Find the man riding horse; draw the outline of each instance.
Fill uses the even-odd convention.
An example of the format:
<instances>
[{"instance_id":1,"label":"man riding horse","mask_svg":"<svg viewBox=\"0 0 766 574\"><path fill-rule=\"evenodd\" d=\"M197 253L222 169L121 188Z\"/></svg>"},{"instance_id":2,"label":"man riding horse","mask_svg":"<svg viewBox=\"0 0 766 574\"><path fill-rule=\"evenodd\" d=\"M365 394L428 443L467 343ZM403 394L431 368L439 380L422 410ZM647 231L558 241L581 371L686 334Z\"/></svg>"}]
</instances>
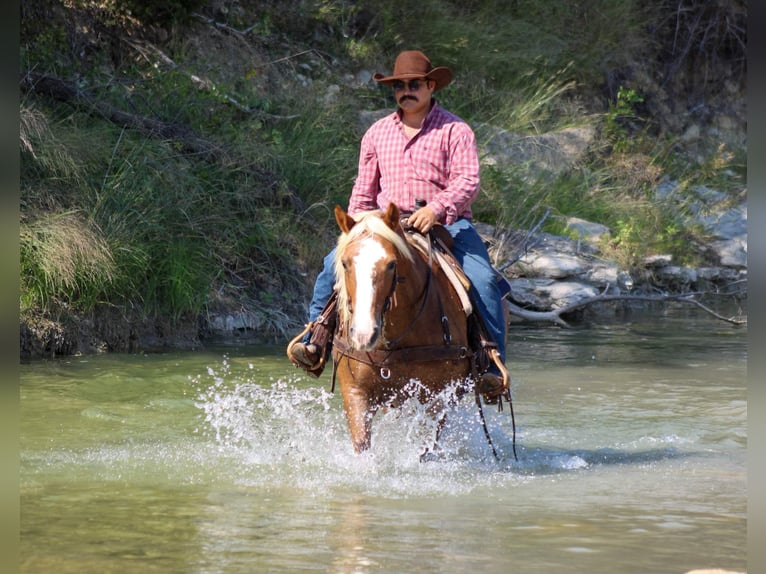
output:
<instances>
[{"instance_id":1,"label":"man riding horse","mask_svg":"<svg viewBox=\"0 0 766 574\"><path fill-rule=\"evenodd\" d=\"M436 224L442 224L454 240L453 253L471 283L470 292L490 338L497 346L501 359L504 364L506 325L501 295L485 244L472 224L471 204L477 197L480 184L478 150L474 133L467 123L438 104L432 94L451 83L452 73L448 67L434 67L426 55L419 51L404 51L397 56L392 75L374 74L375 81L392 87L398 107L394 112L374 123L362 137L357 175L347 210L350 215L376 209L386 209L391 202L409 215L405 223L425 235ZM309 310L309 325L313 325L320 316L332 294L335 281L333 266L334 250L324 258L324 265L316 280ZM292 345L290 357L295 364L318 377L329 351L312 342L309 329L303 340ZM492 365L476 384L488 403L494 402L504 391L503 379L496 366Z\"/></svg>"}]
</instances>

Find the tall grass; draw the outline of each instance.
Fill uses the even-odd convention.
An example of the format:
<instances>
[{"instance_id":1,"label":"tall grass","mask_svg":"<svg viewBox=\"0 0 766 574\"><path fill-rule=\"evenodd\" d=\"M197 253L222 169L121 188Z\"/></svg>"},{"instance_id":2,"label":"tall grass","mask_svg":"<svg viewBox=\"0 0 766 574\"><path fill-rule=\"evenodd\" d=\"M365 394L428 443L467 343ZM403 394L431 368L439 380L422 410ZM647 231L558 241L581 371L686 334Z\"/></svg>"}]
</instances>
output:
<instances>
[{"instance_id":1,"label":"tall grass","mask_svg":"<svg viewBox=\"0 0 766 574\"><path fill-rule=\"evenodd\" d=\"M73 305L82 310L92 309L95 304L104 300L119 271L109 245L95 222L76 212L44 214L34 220L22 220L20 228L21 308L23 312L36 307L47 307L57 304Z\"/></svg>"},{"instance_id":2,"label":"tall grass","mask_svg":"<svg viewBox=\"0 0 766 574\"><path fill-rule=\"evenodd\" d=\"M216 165L192 161L168 143L158 142L112 128L106 130L77 113L37 134L24 132L32 151L22 151L25 178L22 187L22 202L25 206L21 231L22 307L36 306L52 310L62 302L86 310L98 301L135 305L149 312L176 318L201 312L211 293L230 284L247 290L252 298L273 299L290 285L290 260L295 249L294 224L281 207L265 204L269 195L256 189L262 183L243 173L229 172ZM65 170L72 157L87 158L77 170ZM77 203L78 212L62 212L66 203ZM44 177L53 183L44 191L39 183ZM70 202L60 200L68 195L76 195ZM40 156L51 159L42 166Z\"/></svg>"}]
</instances>

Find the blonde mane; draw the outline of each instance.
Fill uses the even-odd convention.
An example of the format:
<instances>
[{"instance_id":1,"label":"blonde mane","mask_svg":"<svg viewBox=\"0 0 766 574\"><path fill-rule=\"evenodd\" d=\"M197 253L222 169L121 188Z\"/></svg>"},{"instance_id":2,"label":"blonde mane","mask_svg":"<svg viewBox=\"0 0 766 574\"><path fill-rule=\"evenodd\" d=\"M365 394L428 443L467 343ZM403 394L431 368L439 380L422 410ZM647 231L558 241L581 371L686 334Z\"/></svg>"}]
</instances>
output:
<instances>
[{"instance_id":1,"label":"blonde mane","mask_svg":"<svg viewBox=\"0 0 766 574\"><path fill-rule=\"evenodd\" d=\"M413 256L406 241L386 224L382 218L383 212L378 210L357 213L354 217L356 223L348 233L344 233L338 238L334 262L335 280L335 288L338 293L338 310L340 321L345 322L349 319L348 300L345 283L343 279L344 273L342 262L342 255L350 243L363 236L376 236L393 244L399 254L413 262Z\"/></svg>"}]
</instances>

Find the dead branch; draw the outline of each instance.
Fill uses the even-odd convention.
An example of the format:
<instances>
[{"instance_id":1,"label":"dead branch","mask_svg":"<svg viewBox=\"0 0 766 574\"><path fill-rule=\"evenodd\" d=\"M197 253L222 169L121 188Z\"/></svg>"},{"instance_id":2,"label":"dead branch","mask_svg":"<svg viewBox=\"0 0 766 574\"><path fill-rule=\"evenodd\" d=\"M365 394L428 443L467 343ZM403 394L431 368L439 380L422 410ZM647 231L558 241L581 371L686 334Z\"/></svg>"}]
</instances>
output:
<instances>
[{"instance_id":1,"label":"dead branch","mask_svg":"<svg viewBox=\"0 0 766 574\"><path fill-rule=\"evenodd\" d=\"M531 243L531 240L548 217L550 213L550 208L547 208L544 214L532 228L528 230L520 246L516 250L516 255L498 267L498 271L501 272L515 263L520 260L522 256L527 254L529 249L535 246L536 243ZM506 235L504 234L503 240L501 242L501 247L505 239Z\"/></svg>"},{"instance_id":2,"label":"dead branch","mask_svg":"<svg viewBox=\"0 0 766 574\"><path fill-rule=\"evenodd\" d=\"M21 76L21 88L23 92L40 94L83 108L95 115L99 115L115 124L140 131L154 138L170 140L180 143L183 151L210 161L226 164L233 163L227 150L221 145L201 137L188 127L134 114L117 109L107 103L95 100L73 84L59 78L30 72Z\"/></svg>"},{"instance_id":3,"label":"dead branch","mask_svg":"<svg viewBox=\"0 0 766 574\"><path fill-rule=\"evenodd\" d=\"M43 95L82 108L89 113L100 116L121 127L139 131L152 138L176 142L183 153L196 156L200 159L217 164L228 169L239 169L251 174L260 181L270 182L269 188L276 188L277 177L254 166L252 160L237 153L228 146L202 137L189 127L156 119L134 114L118 109L107 103L97 100L71 83L57 77L29 72L21 75L20 84L22 92ZM287 199L295 210L301 212L306 209L297 193L290 193Z\"/></svg>"},{"instance_id":4,"label":"dead branch","mask_svg":"<svg viewBox=\"0 0 766 574\"><path fill-rule=\"evenodd\" d=\"M258 22L242 30L239 30L224 23L213 20L213 19L196 12L195 11L192 15L202 21L216 28L224 30L237 36L246 36L258 26Z\"/></svg>"},{"instance_id":5,"label":"dead branch","mask_svg":"<svg viewBox=\"0 0 766 574\"><path fill-rule=\"evenodd\" d=\"M510 314L525 320L533 322L551 322L563 327L571 327L561 316L567 313L598 303L618 301L680 302L694 305L716 318L734 325L747 325L747 318L724 317L697 300L693 294L632 295L628 294L608 294L604 292L598 295L548 311L534 311L525 309L506 299L504 302Z\"/></svg>"}]
</instances>

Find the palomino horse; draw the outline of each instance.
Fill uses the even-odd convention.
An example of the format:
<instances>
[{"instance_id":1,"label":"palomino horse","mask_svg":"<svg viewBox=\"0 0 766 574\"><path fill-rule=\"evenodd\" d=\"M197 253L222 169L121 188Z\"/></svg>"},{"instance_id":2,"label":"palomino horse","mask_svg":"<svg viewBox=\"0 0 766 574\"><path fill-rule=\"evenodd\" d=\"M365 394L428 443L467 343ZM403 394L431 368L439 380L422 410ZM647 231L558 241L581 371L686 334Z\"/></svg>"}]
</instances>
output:
<instances>
[{"instance_id":1,"label":"palomino horse","mask_svg":"<svg viewBox=\"0 0 766 574\"><path fill-rule=\"evenodd\" d=\"M336 250L336 290L338 294L338 321L333 342L334 378L338 380L354 450L360 452L370 448L373 415L382 407L398 407L411 396L431 406L432 414L438 416L437 440L446 416L443 402L433 400L449 386L457 389L456 398L472 389L478 373L476 359L469 340L469 322L464 308L466 303L433 257L421 253L413 246L401 224L399 209L392 203L386 211L375 211L357 215L354 220L339 206L335 208L335 217L342 232ZM494 448L484 423L485 435L496 457ZM482 419L481 402L477 391L476 397Z\"/></svg>"}]
</instances>

